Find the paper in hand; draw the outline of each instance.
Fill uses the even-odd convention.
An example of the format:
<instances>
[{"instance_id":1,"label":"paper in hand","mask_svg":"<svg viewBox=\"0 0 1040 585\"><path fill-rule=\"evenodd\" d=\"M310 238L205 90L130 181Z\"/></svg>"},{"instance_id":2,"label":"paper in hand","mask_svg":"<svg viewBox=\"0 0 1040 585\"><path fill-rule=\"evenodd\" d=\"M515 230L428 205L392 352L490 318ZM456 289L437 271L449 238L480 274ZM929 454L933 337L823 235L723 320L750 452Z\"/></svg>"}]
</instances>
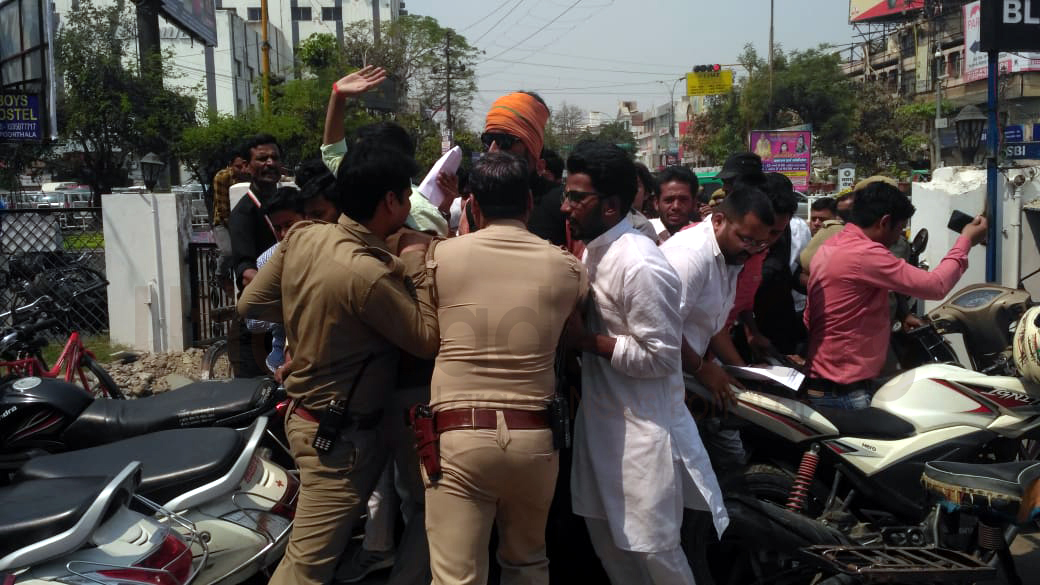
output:
<instances>
[{"instance_id":1,"label":"paper in hand","mask_svg":"<svg viewBox=\"0 0 1040 585\"><path fill-rule=\"evenodd\" d=\"M462 152L460 146L454 146L439 159L434 164L419 186L418 189L432 204L439 207L444 200L446 196L437 184L437 178L440 173L444 172L450 174L455 174L460 166L462 158Z\"/></svg>"},{"instance_id":2,"label":"paper in hand","mask_svg":"<svg viewBox=\"0 0 1040 585\"><path fill-rule=\"evenodd\" d=\"M735 377L754 380L766 381L780 384L797 391L805 377L804 374L792 368L772 365L767 366L753 367L725 366L725 369Z\"/></svg>"}]
</instances>

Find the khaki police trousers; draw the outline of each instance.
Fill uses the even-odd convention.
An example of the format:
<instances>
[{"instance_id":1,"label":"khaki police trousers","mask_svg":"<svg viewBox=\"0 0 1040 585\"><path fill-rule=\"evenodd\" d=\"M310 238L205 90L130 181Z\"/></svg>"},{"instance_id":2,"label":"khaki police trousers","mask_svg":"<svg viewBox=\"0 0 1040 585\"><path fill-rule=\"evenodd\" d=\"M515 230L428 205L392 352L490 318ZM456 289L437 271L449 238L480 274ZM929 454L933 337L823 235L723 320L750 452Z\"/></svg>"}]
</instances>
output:
<instances>
[{"instance_id":1,"label":"khaki police trousers","mask_svg":"<svg viewBox=\"0 0 1040 585\"><path fill-rule=\"evenodd\" d=\"M341 433L331 452L319 454L311 445L318 425L290 414L286 423L286 433L294 459L299 469L301 482L293 527L284 557L270 580L269 585L327 585L332 579L341 555L352 535L353 526L365 510L365 503L386 464L386 450L381 432L377 430L348 430Z\"/></svg>"},{"instance_id":2,"label":"khaki police trousers","mask_svg":"<svg viewBox=\"0 0 1040 585\"><path fill-rule=\"evenodd\" d=\"M548 563L545 544L545 529L558 471L558 453L554 450L551 430L509 430L500 414L498 430L450 430L440 436L442 478L432 484L423 472L426 489L426 526L434 585L485 585L488 575L488 546L493 524L497 524L499 543L497 558L501 567L501 585L544 585L548 583Z\"/></svg>"}]
</instances>

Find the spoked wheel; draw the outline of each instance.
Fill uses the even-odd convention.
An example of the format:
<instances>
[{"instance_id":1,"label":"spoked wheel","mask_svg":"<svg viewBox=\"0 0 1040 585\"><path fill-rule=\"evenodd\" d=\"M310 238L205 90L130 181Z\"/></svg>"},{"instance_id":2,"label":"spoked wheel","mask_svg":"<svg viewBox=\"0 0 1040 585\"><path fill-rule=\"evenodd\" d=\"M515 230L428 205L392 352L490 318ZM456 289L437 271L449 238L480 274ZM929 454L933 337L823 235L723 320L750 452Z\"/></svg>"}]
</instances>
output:
<instances>
[{"instance_id":1,"label":"spoked wheel","mask_svg":"<svg viewBox=\"0 0 1040 585\"><path fill-rule=\"evenodd\" d=\"M79 375L74 378L75 384L82 387L90 394L96 398L102 398L125 399L126 397L122 390L107 371L92 357L85 355L81 358ZM87 384L84 385L84 378Z\"/></svg>"},{"instance_id":2,"label":"spoked wheel","mask_svg":"<svg viewBox=\"0 0 1040 585\"><path fill-rule=\"evenodd\" d=\"M202 374L202 380L227 380L233 378L233 371L228 349L228 344L227 340L219 340L208 347L203 356L201 364Z\"/></svg>"}]
</instances>

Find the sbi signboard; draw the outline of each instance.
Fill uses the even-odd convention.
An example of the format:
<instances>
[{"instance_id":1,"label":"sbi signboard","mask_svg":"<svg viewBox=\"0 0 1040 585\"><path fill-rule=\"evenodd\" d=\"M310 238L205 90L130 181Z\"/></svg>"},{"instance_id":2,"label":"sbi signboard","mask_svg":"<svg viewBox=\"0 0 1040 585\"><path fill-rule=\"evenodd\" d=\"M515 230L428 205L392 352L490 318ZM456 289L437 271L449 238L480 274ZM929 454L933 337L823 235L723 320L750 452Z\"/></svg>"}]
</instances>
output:
<instances>
[{"instance_id":1,"label":"sbi signboard","mask_svg":"<svg viewBox=\"0 0 1040 585\"><path fill-rule=\"evenodd\" d=\"M1040 51L1040 0L986 0L981 3L982 12L981 16L980 49L987 52L994 51Z\"/></svg>"}]
</instances>

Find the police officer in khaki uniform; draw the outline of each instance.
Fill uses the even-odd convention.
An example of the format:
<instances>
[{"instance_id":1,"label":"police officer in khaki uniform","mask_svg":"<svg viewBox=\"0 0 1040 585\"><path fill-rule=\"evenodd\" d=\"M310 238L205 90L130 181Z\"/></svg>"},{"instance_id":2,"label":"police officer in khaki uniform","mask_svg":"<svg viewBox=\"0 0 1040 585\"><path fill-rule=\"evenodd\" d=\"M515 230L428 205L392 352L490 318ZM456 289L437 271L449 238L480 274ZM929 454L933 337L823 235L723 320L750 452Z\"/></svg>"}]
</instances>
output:
<instances>
[{"instance_id":1,"label":"police officer in khaki uniform","mask_svg":"<svg viewBox=\"0 0 1040 585\"><path fill-rule=\"evenodd\" d=\"M426 473L426 520L434 585L483 584L487 581L489 536L493 523L497 523L502 583L549 583L544 534L558 470L558 454L554 446L546 407L554 394L554 360L557 344L567 318L587 292L587 276L578 259L525 230L525 221L532 204L525 162L505 152L491 152L475 164L470 180L479 231L441 242L432 249L428 263L434 276L441 341L431 384L431 406L434 412L434 430L439 433L441 477L433 482Z\"/></svg>"},{"instance_id":2,"label":"police officer in khaki uniform","mask_svg":"<svg viewBox=\"0 0 1040 585\"><path fill-rule=\"evenodd\" d=\"M351 536L352 526L364 510L364 501L384 467L387 455L380 431L383 408L396 381L399 348L417 356L431 358L437 348L438 339L435 310L431 303L430 283L425 277L425 245L402 235L399 258L388 253L385 238L402 227L409 212L410 178L417 170L414 160L405 154L378 144L362 143L355 148L337 179L336 192L342 214L337 224L301 224L290 231L275 254L245 290L238 305L241 316L284 323L289 345L293 350L293 368L284 385L294 404L286 423L286 433L300 473L301 485L292 534L284 557L270 582L275 585L326 585L331 580L339 556ZM328 451L316 449L314 441L318 426L333 399L345 404L346 414Z\"/></svg>"}]
</instances>

